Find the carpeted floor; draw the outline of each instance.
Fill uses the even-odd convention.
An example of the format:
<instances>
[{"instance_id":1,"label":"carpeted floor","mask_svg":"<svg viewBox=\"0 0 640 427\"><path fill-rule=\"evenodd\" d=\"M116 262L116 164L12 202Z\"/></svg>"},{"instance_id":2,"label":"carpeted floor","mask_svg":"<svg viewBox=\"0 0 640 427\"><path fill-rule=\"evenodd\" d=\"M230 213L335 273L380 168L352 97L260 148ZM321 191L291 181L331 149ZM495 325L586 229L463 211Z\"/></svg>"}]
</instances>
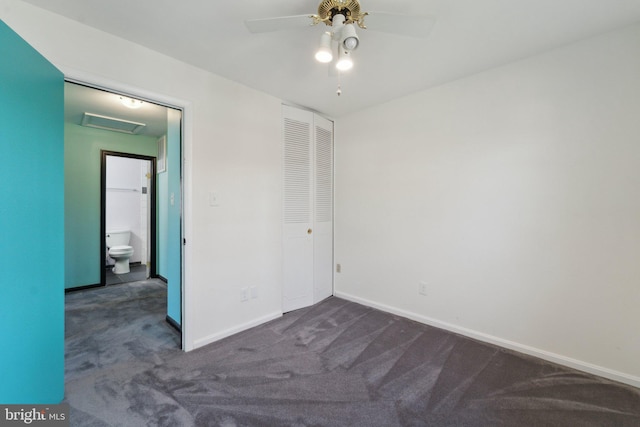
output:
<instances>
[{"instance_id":1,"label":"carpeted floor","mask_svg":"<svg viewBox=\"0 0 640 427\"><path fill-rule=\"evenodd\" d=\"M112 271L112 267L105 267L105 285L111 285L146 280L148 277L148 269L147 265L135 264L130 265L130 272L122 274L117 274Z\"/></svg>"},{"instance_id":2,"label":"carpeted floor","mask_svg":"<svg viewBox=\"0 0 640 427\"><path fill-rule=\"evenodd\" d=\"M66 400L71 406L71 426L468 426L640 426L640 390L545 362L333 297L315 306L290 313L279 319L189 353L178 351L179 335L164 322L166 289L163 283L150 280L67 294Z\"/></svg>"}]
</instances>

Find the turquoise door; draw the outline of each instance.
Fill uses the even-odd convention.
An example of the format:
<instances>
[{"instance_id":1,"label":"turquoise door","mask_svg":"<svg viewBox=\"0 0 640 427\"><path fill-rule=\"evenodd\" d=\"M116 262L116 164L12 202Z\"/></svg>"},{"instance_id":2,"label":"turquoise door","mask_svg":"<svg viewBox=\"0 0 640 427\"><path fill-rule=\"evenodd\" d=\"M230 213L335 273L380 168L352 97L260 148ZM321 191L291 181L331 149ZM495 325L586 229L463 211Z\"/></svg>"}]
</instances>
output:
<instances>
[{"instance_id":1,"label":"turquoise door","mask_svg":"<svg viewBox=\"0 0 640 427\"><path fill-rule=\"evenodd\" d=\"M166 171L158 174L157 209L158 217L157 240L158 244L157 261L157 273L167 281L167 320L176 327L181 328L182 318L182 260L181 201L181 128L182 112L168 107L168 117L166 159Z\"/></svg>"},{"instance_id":2,"label":"turquoise door","mask_svg":"<svg viewBox=\"0 0 640 427\"><path fill-rule=\"evenodd\" d=\"M167 317L177 325L181 326L181 306L182 254L181 217L181 204L179 200L174 200L174 204L170 202L167 211L168 216L167 239L167 251L168 255L167 266ZM168 177L167 189L174 199L180 197L181 193L181 113L176 110L169 110L168 119L167 173Z\"/></svg>"},{"instance_id":3,"label":"turquoise door","mask_svg":"<svg viewBox=\"0 0 640 427\"><path fill-rule=\"evenodd\" d=\"M0 21L0 182L2 200L0 208L0 404L58 404L64 397L64 160L64 130L63 125L64 75L8 27L4 22Z\"/></svg>"}]
</instances>

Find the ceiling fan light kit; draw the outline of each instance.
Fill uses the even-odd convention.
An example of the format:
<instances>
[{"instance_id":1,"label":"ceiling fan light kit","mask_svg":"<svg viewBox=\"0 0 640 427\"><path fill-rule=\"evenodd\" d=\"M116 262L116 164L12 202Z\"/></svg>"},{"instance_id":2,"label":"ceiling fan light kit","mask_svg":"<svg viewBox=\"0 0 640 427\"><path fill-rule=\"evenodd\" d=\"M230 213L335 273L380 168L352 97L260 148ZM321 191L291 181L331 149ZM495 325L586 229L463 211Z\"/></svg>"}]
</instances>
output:
<instances>
[{"instance_id":1,"label":"ceiling fan light kit","mask_svg":"<svg viewBox=\"0 0 640 427\"><path fill-rule=\"evenodd\" d=\"M354 50L358 47L359 43L359 39L356 33L355 29L354 24L347 24L342 27L341 36L341 43L346 49L350 50Z\"/></svg>"},{"instance_id":2,"label":"ceiling fan light kit","mask_svg":"<svg viewBox=\"0 0 640 427\"><path fill-rule=\"evenodd\" d=\"M315 55L316 60L322 63L330 63L333 59L333 55L331 49L331 44L332 36L330 32L324 32L321 36L320 43L320 47Z\"/></svg>"},{"instance_id":3,"label":"ceiling fan light kit","mask_svg":"<svg viewBox=\"0 0 640 427\"><path fill-rule=\"evenodd\" d=\"M334 41L338 43L338 60L335 66L340 71L345 71L350 70L353 66L353 62L351 58L350 52L356 49L359 44L359 40L353 23L345 24L346 17L341 14L335 14L332 22L333 32L326 32L322 34L319 48L315 55L316 60L322 63L328 63L333 60L333 56L331 48L331 42Z\"/></svg>"},{"instance_id":4,"label":"ceiling fan light kit","mask_svg":"<svg viewBox=\"0 0 640 427\"><path fill-rule=\"evenodd\" d=\"M352 52L357 49L360 43L355 27L356 24L362 29L368 28L364 21L367 16L371 26L371 30L390 33L415 38L427 38L435 22L433 18L415 15L380 12L362 12L359 0L321 0L316 14L310 15L282 16L284 17L245 20L245 24L251 32L257 33L286 30L317 25L322 23L332 28L321 35L320 46L315 55L316 60L322 63L331 63L335 58L332 48L333 41L337 46L337 60L335 64L340 79L340 73L353 68ZM337 95L341 95L340 82Z\"/></svg>"},{"instance_id":5,"label":"ceiling fan light kit","mask_svg":"<svg viewBox=\"0 0 640 427\"><path fill-rule=\"evenodd\" d=\"M338 60L336 63L336 68L340 71L347 71L353 68L353 62L351 58L351 51L344 48L341 44L339 47L339 53Z\"/></svg>"},{"instance_id":6,"label":"ceiling fan light kit","mask_svg":"<svg viewBox=\"0 0 640 427\"><path fill-rule=\"evenodd\" d=\"M364 18L369 14L365 12L361 12L361 8L358 0L322 0L318 7L318 14L313 16L315 24L322 22L329 26L333 26L334 17L337 15L341 15L345 17L342 23L350 24L357 23L361 28L366 29L366 25L364 23Z\"/></svg>"}]
</instances>

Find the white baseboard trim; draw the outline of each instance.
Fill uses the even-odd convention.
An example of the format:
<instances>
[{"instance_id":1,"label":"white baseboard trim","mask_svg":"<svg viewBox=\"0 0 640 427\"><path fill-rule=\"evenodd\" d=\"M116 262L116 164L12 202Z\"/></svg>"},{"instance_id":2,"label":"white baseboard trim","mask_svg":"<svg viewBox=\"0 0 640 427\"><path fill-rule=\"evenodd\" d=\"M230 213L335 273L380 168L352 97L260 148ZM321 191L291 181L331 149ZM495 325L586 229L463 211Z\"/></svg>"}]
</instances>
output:
<instances>
[{"instance_id":1,"label":"white baseboard trim","mask_svg":"<svg viewBox=\"0 0 640 427\"><path fill-rule=\"evenodd\" d=\"M278 311L234 327L208 336L194 341L193 349L196 349L235 334L279 318L284 314L280 311Z\"/></svg>"},{"instance_id":2,"label":"white baseboard trim","mask_svg":"<svg viewBox=\"0 0 640 427\"><path fill-rule=\"evenodd\" d=\"M497 345L512 350L540 358L555 363L585 372L640 388L640 377L634 376L553 353L511 341L445 322L444 322L411 312L351 295L346 293L335 291L334 296L410 319L415 321L462 335L481 341Z\"/></svg>"}]
</instances>

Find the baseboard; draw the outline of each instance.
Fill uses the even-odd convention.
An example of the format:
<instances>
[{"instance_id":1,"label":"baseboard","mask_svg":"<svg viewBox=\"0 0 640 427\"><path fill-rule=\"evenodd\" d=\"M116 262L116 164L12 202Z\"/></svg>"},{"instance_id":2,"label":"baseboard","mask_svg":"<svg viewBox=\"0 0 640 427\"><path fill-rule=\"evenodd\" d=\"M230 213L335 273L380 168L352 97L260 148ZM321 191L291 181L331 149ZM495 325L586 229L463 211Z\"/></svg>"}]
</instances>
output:
<instances>
[{"instance_id":1,"label":"baseboard","mask_svg":"<svg viewBox=\"0 0 640 427\"><path fill-rule=\"evenodd\" d=\"M194 341L193 345L193 349L196 349L243 331L282 317L283 313L279 311L262 317L226 330Z\"/></svg>"},{"instance_id":2,"label":"baseboard","mask_svg":"<svg viewBox=\"0 0 640 427\"><path fill-rule=\"evenodd\" d=\"M354 302L413 320L422 323L462 335L475 339L539 358L578 370L636 387L640 389L640 377L627 374L578 360L497 337L466 328L457 326L449 323L440 321L418 314L382 304L341 292L334 292L336 297Z\"/></svg>"},{"instance_id":3,"label":"baseboard","mask_svg":"<svg viewBox=\"0 0 640 427\"><path fill-rule=\"evenodd\" d=\"M65 294L74 292L97 288L102 287L104 287L104 285L98 284L95 284L91 285L86 285L77 287L67 288L65 290Z\"/></svg>"},{"instance_id":4,"label":"baseboard","mask_svg":"<svg viewBox=\"0 0 640 427\"><path fill-rule=\"evenodd\" d=\"M165 319L167 323L179 332L182 332L181 325L171 317L168 315L167 314Z\"/></svg>"}]
</instances>

